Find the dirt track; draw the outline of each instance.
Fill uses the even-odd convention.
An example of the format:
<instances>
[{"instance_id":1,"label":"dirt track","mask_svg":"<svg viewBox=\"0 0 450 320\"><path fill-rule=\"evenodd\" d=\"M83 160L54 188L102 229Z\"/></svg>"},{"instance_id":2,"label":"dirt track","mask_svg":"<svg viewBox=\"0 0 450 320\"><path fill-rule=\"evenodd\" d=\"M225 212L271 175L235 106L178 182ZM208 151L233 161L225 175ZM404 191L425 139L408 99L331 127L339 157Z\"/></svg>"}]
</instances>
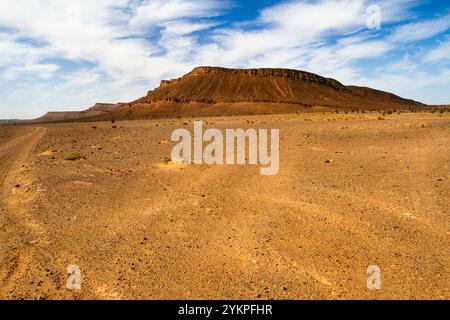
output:
<instances>
[{"instance_id":1,"label":"dirt track","mask_svg":"<svg viewBox=\"0 0 450 320\"><path fill-rule=\"evenodd\" d=\"M172 131L180 127L191 128L192 119L122 122L113 130L110 123L49 125L38 127L14 126L0 127L0 176L2 180L0 214L0 298L13 299L165 299L270 299L415 298L450 299L449 273L450 123L449 115L391 115L386 121L378 121L375 116L300 115L262 116L205 119L213 128L279 128L281 133L281 169L278 175L270 177L259 176L259 168L252 166L167 166L162 160L170 154L172 144L168 142ZM80 265L82 272L82 291L66 290L66 267L71 264ZM366 267L373 264L380 265L382 272L382 291L366 290ZM65 154L73 150L83 153L87 159L73 162L63 160Z\"/></svg>"},{"instance_id":2,"label":"dirt track","mask_svg":"<svg viewBox=\"0 0 450 320\"><path fill-rule=\"evenodd\" d=\"M29 212L29 205L35 199L29 188L32 182L26 172L28 168L26 164L32 148L42 137L45 134L46 128L22 128L18 131L16 127L11 131L11 136L6 138L0 147L0 156L2 163L0 175L1 187L0 191L1 197L1 230L1 271L0 275L2 283L0 290L3 296L5 290L14 290L14 283L21 274L25 266L31 263L31 257L29 252L32 251L38 237L39 227L38 222L33 219Z\"/></svg>"}]
</instances>

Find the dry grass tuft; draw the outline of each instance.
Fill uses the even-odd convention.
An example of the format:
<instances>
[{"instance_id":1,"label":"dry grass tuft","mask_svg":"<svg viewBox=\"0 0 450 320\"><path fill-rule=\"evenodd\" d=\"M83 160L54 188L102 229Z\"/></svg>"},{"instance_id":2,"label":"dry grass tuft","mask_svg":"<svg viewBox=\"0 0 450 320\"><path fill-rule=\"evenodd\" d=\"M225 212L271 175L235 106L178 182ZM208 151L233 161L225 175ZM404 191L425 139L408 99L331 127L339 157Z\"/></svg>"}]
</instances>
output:
<instances>
[{"instance_id":1,"label":"dry grass tuft","mask_svg":"<svg viewBox=\"0 0 450 320\"><path fill-rule=\"evenodd\" d=\"M64 157L64 160L69 161L74 161L83 159L87 159L85 158L87 157L82 154L77 152L72 152L68 154Z\"/></svg>"}]
</instances>

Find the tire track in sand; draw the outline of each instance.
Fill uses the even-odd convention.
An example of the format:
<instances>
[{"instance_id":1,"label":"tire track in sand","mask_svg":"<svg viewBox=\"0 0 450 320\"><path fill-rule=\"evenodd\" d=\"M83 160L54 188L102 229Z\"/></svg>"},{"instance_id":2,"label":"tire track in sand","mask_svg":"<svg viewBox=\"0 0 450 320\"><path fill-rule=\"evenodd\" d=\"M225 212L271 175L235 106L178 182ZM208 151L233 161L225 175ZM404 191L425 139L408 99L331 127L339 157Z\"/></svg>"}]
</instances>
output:
<instances>
[{"instance_id":1,"label":"tire track in sand","mask_svg":"<svg viewBox=\"0 0 450 320\"><path fill-rule=\"evenodd\" d=\"M6 160L3 164L7 166L0 178L0 203L3 209L1 213L4 224L0 230L0 239L2 243L2 258L0 266L0 298L7 298L15 283L27 269L27 267L32 260L33 247L41 242L45 233L41 225L30 216L29 210L35 197L28 189L32 182L32 179L27 172L26 166L28 159L33 148L36 144L46 133L46 128L40 127L36 127L31 133L27 133L11 140L0 146L0 157L10 158L9 164Z\"/></svg>"}]
</instances>

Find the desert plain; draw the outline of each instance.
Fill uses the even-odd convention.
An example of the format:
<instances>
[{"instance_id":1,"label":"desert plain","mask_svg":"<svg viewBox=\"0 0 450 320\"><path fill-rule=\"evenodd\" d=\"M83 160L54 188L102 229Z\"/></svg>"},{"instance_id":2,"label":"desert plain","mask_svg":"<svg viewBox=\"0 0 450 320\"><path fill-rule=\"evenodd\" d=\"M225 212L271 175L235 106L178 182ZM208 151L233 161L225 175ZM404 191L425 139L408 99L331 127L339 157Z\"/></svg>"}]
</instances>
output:
<instances>
[{"instance_id":1,"label":"desert plain","mask_svg":"<svg viewBox=\"0 0 450 320\"><path fill-rule=\"evenodd\" d=\"M356 114L331 113L325 113L162 119L107 122L0 126L0 299L450 299L450 113L395 113L379 119L378 113ZM273 176L261 176L257 165L178 165L167 160L174 144L170 140L172 131L178 128L192 129L193 120L203 120L206 128L274 128L280 130L280 172ZM78 265L82 271L81 290L66 289L68 265ZM381 268L381 290L367 290L367 270L371 264ZM65 160L72 151L83 156L77 160Z\"/></svg>"}]
</instances>

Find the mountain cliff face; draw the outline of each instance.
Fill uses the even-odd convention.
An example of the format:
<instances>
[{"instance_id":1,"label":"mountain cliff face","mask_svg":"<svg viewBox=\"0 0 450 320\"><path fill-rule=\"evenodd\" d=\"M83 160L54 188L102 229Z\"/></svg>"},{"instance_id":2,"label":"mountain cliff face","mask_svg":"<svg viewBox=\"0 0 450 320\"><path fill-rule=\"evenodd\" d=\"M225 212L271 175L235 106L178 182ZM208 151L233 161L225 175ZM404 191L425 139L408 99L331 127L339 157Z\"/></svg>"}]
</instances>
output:
<instances>
[{"instance_id":1,"label":"mountain cliff face","mask_svg":"<svg viewBox=\"0 0 450 320\"><path fill-rule=\"evenodd\" d=\"M276 79L274 78L302 81L311 83L315 83L335 88L337 90L345 91L346 87L334 79L325 78L314 74L302 71L287 69L273 69L269 68L253 69L231 69L216 67L197 67L192 71L179 79L171 80L163 80L161 83L161 88L175 84L179 84L184 80L191 80L198 76L215 77L228 77L243 78L247 80L258 78L265 78Z\"/></svg>"},{"instance_id":2,"label":"mountain cliff face","mask_svg":"<svg viewBox=\"0 0 450 320\"><path fill-rule=\"evenodd\" d=\"M229 69L213 67L198 67L181 78L168 81L162 81L160 87L153 91L149 92L147 96L137 101L139 103L153 103L161 101L169 101L179 103L188 103L192 102L209 103L268 102L277 103L303 103L300 93L307 94L308 86L315 90L321 90L324 95L326 91L335 92L346 92L347 88L336 80L324 78L317 75L301 71L285 69Z\"/></svg>"}]
</instances>

